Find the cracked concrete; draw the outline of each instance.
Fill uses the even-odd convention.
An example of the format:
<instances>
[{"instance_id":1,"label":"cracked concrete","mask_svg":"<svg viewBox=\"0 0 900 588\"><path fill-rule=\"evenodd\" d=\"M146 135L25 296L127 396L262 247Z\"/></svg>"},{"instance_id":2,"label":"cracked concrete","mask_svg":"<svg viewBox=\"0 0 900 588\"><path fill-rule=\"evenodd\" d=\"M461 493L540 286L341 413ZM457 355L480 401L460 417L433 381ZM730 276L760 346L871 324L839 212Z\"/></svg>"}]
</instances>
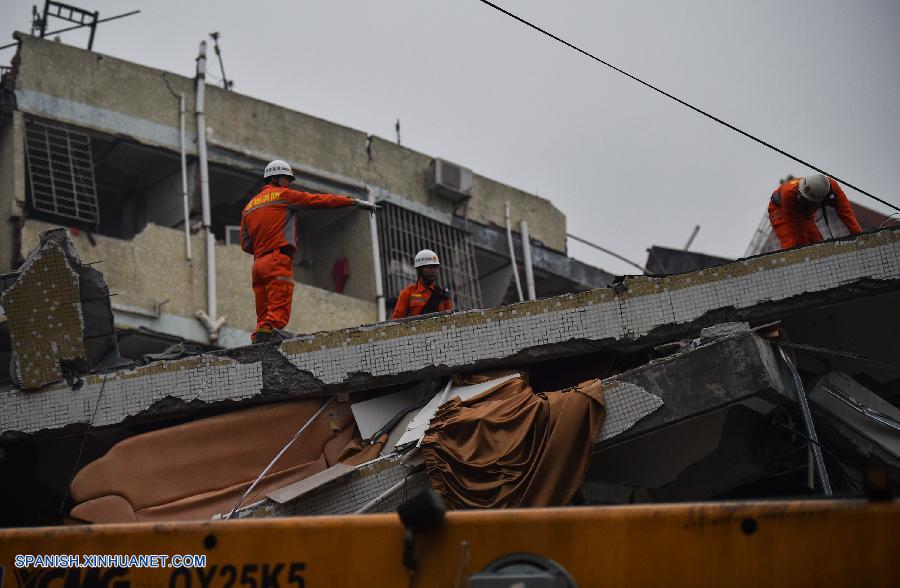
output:
<instances>
[{"instance_id":1,"label":"cracked concrete","mask_svg":"<svg viewBox=\"0 0 900 588\"><path fill-rule=\"evenodd\" d=\"M758 325L809 309L900 289L900 230L884 231L743 260L703 271L659 278L643 277L628 278L619 286L494 308L304 335L282 343L238 348L204 356L202 369L180 369L174 361L171 381L150 376L140 388L108 387L103 403L108 410L94 426L114 424L117 418L136 417L177 388L180 398L216 403L226 401L258 401L346 393L435 377L459 371L477 371L526 365L538 361L600 351L630 351L677 339L696 336L700 329L720 322L747 321ZM57 385L28 396L17 390L0 392L0 433L57 429L73 422L87 422L90 417L84 394ZM109 374L110 382L126 378L153 366ZM208 380L216 382L214 393L205 387Z\"/></svg>"}]
</instances>

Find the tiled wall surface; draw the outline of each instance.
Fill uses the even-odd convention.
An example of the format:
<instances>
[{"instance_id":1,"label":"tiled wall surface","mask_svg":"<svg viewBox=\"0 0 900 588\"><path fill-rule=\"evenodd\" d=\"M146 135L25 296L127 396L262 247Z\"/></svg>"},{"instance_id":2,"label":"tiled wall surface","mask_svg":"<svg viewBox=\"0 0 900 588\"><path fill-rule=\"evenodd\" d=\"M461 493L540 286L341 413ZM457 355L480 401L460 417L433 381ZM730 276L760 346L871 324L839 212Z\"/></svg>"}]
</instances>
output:
<instances>
[{"instance_id":1,"label":"tiled wall surface","mask_svg":"<svg viewBox=\"0 0 900 588\"><path fill-rule=\"evenodd\" d=\"M427 476L421 471L413 473L410 465L404 463L400 456L392 455L360 466L331 481L281 504L269 499L243 509L237 513L238 518L252 517L330 515L355 513L377 498L383 497L366 512L386 512L394 510L401 502L430 486ZM389 494L384 495L401 482L405 482Z\"/></svg>"},{"instance_id":2,"label":"tiled wall surface","mask_svg":"<svg viewBox=\"0 0 900 588\"><path fill-rule=\"evenodd\" d=\"M169 397L187 401L209 402L246 399L258 394L262 388L262 364L242 364L230 359L213 356L198 356L179 360L159 362L133 370L88 376L80 390L73 390L63 383L35 392L23 392L15 390L0 391L0 432L13 431L32 433L44 429L58 428L71 423L91 423L95 427L114 424L148 409L154 403Z\"/></svg>"},{"instance_id":3,"label":"tiled wall surface","mask_svg":"<svg viewBox=\"0 0 900 588\"><path fill-rule=\"evenodd\" d=\"M83 324L78 275L69 265L62 250L54 245L33 253L22 267L18 279L4 294L2 299L8 321L11 343L17 362L19 376L24 388L33 389L62 378L59 362L63 360L84 360L86 353L83 338Z\"/></svg>"},{"instance_id":4,"label":"tiled wall surface","mask_svg":"<svg viewBox=\"0 0 900 588\"><path fill-rule=\"evenodd\" d=\"M693 321L711 310L728 307L747 308L766 301L782 300L808 292L824 291L863 279L900 280L900 231L887 230L846 241L830 242L747 260L741 260L711 269L661 278L639 277L627 279L624 292L601 289L490 309L470 311L411 322L391 323L313 334L292 339L281 344L282 353L299 369L309 371L326 384L340 384L355 372L382 376L439 365L461 368L482 359L510 357L527 348L573 340L635 339L663 325Z\"/></svg>"},{"instance_id":5,"label":"tiled wall surface","mask_svg":"<svg viewBox=\"0 0 900 588\"><path fill-rule=\"evenodd\" d=\"M733 263L708 270L661 278L638 277L626 280L624 293L603 289L484 310L477 310L410 322L390 323L303 336L282 343L281 350L294 366L307 371L326 384L339 384L358 371L376 376L401 373L435 365L461 368L482 359L507 357L527 348L579 339L636 338L661 325L693 320L711 310L724 307L747 308L768 300L780 300L807 293L832 289L866 278L900 280L900 231L886 230L847 241L831 242ZM206 356L156 364L110 375L93 425L98 426L120 422L125 416L135 415L168 396L206 401L249 398L262 390L262 373L260 364L243 365L225 358ZM77 422L89 422L103 379L92 375L82 389L74 392L62 384L27 394L17 390L0 392L0 432L13 431L31 432ZM635 408L639 412L651 409L652 397Z\"/></svg>"},{"instance_id":6,"label":"tiled wall surface","mask_svg":"<svg viewBox=\"0 0 900 588\"><path fill-rule=\"evenodd\" d=\"M601 442L617 435L628 429L641 419L655 411L663 405L662 399L633 383L621 380L617 377L604 381L603 388L606 411L606 416L602 424L596 441Z\"/></svg>"}]
</instances>

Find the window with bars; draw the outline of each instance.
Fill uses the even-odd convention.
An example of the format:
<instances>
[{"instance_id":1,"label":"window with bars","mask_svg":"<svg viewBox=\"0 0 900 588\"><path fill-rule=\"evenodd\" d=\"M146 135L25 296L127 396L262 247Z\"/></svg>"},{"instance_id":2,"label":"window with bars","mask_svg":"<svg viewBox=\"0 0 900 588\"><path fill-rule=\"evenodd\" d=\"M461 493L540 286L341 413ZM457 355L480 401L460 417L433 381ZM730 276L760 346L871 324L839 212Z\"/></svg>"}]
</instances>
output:
<instances>
[{"instance_id":1,"label":"window with bars","mask_svg":"<svg viewBox=\"0 0 900 588\"><path fill-rule=\"evenodd\" d=\"M33 120L26 120L26 158L31 190L31 205L36 210L92 224L98 224L100 220L96 185L94 175L90 138L86 134L64 126L50 124Z\"/></svg>"},{"instance_id":2,"label":"window with bars","mask_svg":"<svg viewBox=\"0 0 900 588\"><path fill-rule=\"evenodd\" d=\"M481 308L482 304L481 294L473 248L465 232L448 225L390 203L381 203L382 209L378 215L379 243L386 300L395 301L403 288L417 279L414 263L415 254L422 249L433 249L438 255L442 265L437 283L450 289L455 309Z\"/></svg>"}]
</instances>

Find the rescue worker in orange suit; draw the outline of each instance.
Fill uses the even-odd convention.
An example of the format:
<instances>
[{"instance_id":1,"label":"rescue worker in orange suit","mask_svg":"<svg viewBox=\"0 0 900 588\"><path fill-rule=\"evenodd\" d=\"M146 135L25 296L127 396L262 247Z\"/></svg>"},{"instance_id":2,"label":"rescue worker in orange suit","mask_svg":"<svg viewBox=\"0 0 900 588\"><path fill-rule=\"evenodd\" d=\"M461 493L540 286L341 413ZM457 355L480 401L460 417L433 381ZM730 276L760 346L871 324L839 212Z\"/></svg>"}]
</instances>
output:
<instances>
[{"instance_id":1,"label":"rescue worker in orange suit","mask_svg":"<svg viewBox=\"0 0 900 588\"><path fill-rule=\"evenodd\" d=\"M392 318L397 319L443 311L452 310L453 306L449 291L437 285L436 280L438 275L440 263L437 255L433 250L423 249L416 254L414 262L418 277L416 282L403 289L400 293L393 313Z\"/></svg>"},{"instance_id":2,"label":"rescue worker in orange suit","mask_svg":"<svg viewBox=\"0 0 900 588\"><path fill-rule=\"evenodd\" d=\"M255 298L257 320L252 339L255 344L284 338L280 331L286 326L291 316L292 296L294 287L292 258L296 250L298 233L297 220L297 209L308 208L334 208L356 206L373 212L377 207L373 203L345 196L330 194L313 194L289 189L294 177L290 164L276 159L267 165L264 172L265 185L249 202L243 210L240 228L241 249L254 256L252 272L252 286Z\"/></svg>"},{"instance_id":3,"label":"rescue worker in orange suit","mask_svg":"<svg viewBox=\"0 0 900 588\"><path fill-rule=\"evenodd\" d=\"M825 214L824 206L832 206L851 234L858 234L862 232L848 199L836 181L822 174L814 174L803 178L787 180L772 193L768 209L769 218L773 229L783 249L821 242L823 238L815 223L815 216L820 209Z\"/></svg>"}]
</instances>

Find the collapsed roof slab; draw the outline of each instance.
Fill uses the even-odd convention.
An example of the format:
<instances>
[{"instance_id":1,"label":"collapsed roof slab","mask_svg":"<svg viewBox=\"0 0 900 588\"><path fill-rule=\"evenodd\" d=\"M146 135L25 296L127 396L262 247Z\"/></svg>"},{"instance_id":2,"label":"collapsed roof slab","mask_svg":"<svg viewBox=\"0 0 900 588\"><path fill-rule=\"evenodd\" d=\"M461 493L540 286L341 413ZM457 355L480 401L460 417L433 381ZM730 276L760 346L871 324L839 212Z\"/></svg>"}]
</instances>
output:
<instances>
[{"instance_id":1,"label":"collapsed roof slab","mask_svg":"<svg viewBox=\"0 0 900 588\"><path fill-rule=\"evenodd\" d=\"M506 306L299 336L277 345L258 345L224 351L213 355L159 363L132 370L90 376L78 392L61 385L26 394L14 389L0 393L0 434L58 429L72 423L113 424L129 418L183 411L191 401L207 404L231 401L282 399L369 389L462 371L507 368L536 361L605 350L623 350L693 336L703 327L723 322L744 321L760 324L812 308L900 289L900 230L887 230L747 259L691 273L662 277L633 277L613 287Z\"/></svg>"},{"instance_id":2,"label":"collapsed roof slab","mask_svg":"<svg viewBox=\"0 0 900 588\"><path fill-rule=\"evenodd\" d=\"M692 417L744 402L760 413L792 400L793 396L776 361L770 342L747 331L708 342L698 347L665 357L610 378L603 385L607 413L596 440L596 452L610 447L682 422ZM414 467L420 460L409 460L393 455L354 468L338 465L318 475L272 493L260 503L247 506L239 516L269 517L335 514L351 514L369 505L368 512L386 512L396 507L396 501L427 483L425 473ZM635 461L629 466L633 469L647 468L646 464ZM714 451L714 447L703 448L705 452ZM687 456L696 460L703 456Z\"/></svg>"},{"instance_id":3,"label":"collapsed roof slab","mask_svg":"<svg viewBox=\"0 0 900 588\"><path fill-rule=\"evenodd\" d=\"M350 390L464 370L506 368L534 361L603 350L638 348L696 335L700 328L724 322L745 321L760 324L807 309L900 288L900 231L886 230L849 239L828 242L739 261L675 276L628 278L613 287L504 306L401 322L394 322L299 337L281 343L280 353L298 370L292 386L315 394L333 389ZM246 347L229 355L253 357L263 351ZM266 386L277 386L278 382L267 380Z\"/></svg>"}]
</instances>

